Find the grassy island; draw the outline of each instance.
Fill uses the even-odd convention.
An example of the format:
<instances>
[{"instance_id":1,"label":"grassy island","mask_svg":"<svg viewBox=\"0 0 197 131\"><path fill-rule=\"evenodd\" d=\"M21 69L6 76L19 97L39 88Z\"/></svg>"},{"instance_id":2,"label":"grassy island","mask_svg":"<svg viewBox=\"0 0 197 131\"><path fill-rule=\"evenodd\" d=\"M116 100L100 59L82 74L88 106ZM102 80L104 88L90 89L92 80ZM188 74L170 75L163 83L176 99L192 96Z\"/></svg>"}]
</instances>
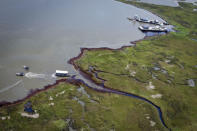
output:
<instances>
[{"instance_id":1,"label":"grassy island","mask_svg":"<svg viewBox=\"0 0 197 131\"><path fill-rule=\"evenodd\" d=\"M181 7L170 7L120 0L121 1L150 11L160 16L171 24L175 25L176 32L172 32L166 35L150 37L137 42L135 47L127 47L115 50L107 49L84 49L82 56L74 61L75 66L87 74L92 75L92 79L97 83L101 83L100 79L98 79L88 71L90 66L99 71L98 76L105 80L105 86L114 89L132 93L150 100L161 108L166 125L174 131L197 131L197 40L197 14L194 10L197 6L186 3L179 3ZM40 130L44 131L55 130L59 131L73 129L81 131L92 131L96 130L101 131L157 131L155 130L163 131L167 130L161 123L157 110L147 103L137 99L115 94L97 92L81 85L75 85L63 82L46 91L39 93L28 99L20 103L0 108L0 130L5 131L11 130L22 131L20 130L29 131ZM31 118L23 115L24 105L27 101L31 101L33 108L39 116L36 118Z\"/></svg>"},{"instance_id":2,"label":"grassy island","mask_svg":"<svg viewBox=\"0 0 197 131\"><path fill-rule=\"evenodd\" d=\"M0 124L1 130L6 131L11 130L15 130L22 131L20 130L29 131L41 130L44 131L52 131L69 130L69 128L80 130L88 131L95 130L135 130L143 130L144 127L148 130L157 130L155 129L164 130L163 127L159 122L158 115L150 105L145 102L135 99L131 99L127 97L113 94L103 93L98 92L91 90L87 88L84 91L84 88L80 86L75 86L70 84L62 83L46 91L38 94L23 102L19 104L1 108L0 113L1 117L5 117L5 121L0 119ZM39 114L39 118L31 118L20 116L24 109L24 105L27 101L31 101L34 109ZM150 121L154 122L158 122L154 127L150 127Z\"/></svg>"}]
</instances>

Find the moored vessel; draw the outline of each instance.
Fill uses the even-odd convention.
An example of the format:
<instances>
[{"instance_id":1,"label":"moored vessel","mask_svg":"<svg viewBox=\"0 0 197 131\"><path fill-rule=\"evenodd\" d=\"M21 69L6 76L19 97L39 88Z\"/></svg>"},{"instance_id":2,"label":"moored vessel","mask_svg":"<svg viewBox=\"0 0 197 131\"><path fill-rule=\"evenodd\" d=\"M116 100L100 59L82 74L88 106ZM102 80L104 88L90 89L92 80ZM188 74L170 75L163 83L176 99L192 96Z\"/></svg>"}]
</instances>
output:
<instances>
[{"instance_id":1,"label":"moored vessel","mask_svg":"<svg viewBox=\"0 0 197 131\"><path fill-rule=\"evenodd\" d=\"M168 29L166 27L156 26L140 26L138 27L141 31L146 32L168 32Z\"/></svg>"}]
</instances>

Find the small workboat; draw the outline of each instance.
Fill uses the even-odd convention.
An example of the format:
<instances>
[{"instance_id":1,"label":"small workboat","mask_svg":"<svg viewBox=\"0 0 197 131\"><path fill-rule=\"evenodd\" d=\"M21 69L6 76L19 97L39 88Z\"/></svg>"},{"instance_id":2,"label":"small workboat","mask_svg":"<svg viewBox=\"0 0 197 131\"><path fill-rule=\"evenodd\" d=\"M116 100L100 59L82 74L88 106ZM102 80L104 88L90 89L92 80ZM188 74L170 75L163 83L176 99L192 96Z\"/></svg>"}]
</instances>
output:
<instances>
[{"instance_id":1,"label":"small workboat","mask_svg":"<svg viewBox=\"0 0 197 131\"><path fill-rule=\"evenodd\" d=\"M150 22L149 20L150 24L161 25L163 24L161 23L157 20L150 20Z\"/></svg>"},{"instance_id":2,"label":"small workboat","mask_svg":"<svg viewBox=\"0 0 197 131\"><path fill-rule=\"evenodd\" d=\"M68 71L58 70L56 70L55 75L59 77L69 77Z\"/></svg>"},{"instance_id":3,"label":"small workboat","mask_svg":"<svg viewBox=\"0 0 197 131\"><path fill-rule=\"evenodd\" d=\"M16 73L16 76L22 76L26 75L22 72L18 72L20 73Z\"/></svg>"},{"instance_id":4,"label":"small workboat","mask_svg":"<svg viewBox=\"0 0 197 131\"><path fill-rule=\"evenodd\" d=\"M22 67L26 70L29 70L29 67L25 65Z\"/></svg>"},{"instance_id":5,"label":"small workboat","mask_svg":"<svg viewBox=\"0 0 197 131\"><path fill-rule=\"evenodd\" d=\"M157 20L150 20L143 18L142 18L137 15L135 15L134 18L129 18L127 19L133 21L134 20L138 22L151 24L160 25L170 25L166 22L160 22Z\"/></svg>"},{"instance_id":6,"label":"small workboat","mask_svg":"<svg viewBox=\"0 0 197 131\"><path fill-rule=\"evenodd\" d=\"M156 26L150 26L152 27L148 26L140 26L138 27L141 31L146 32L168 32L168 29L166 27Z\"/></svg>"},{"instance_id":7,"label":"small workboat","mask_svg":"<svg viewBox=\"0 0 197 131\"><path fill-rule=\"evenodd\" d=\"M131 21L135 21L145 23L150 23L151 24L150 20L143 18L137 17L139 16L134 16L134 18L128 18L130 17L126 18Z\"/></svg>"}]
</instances>

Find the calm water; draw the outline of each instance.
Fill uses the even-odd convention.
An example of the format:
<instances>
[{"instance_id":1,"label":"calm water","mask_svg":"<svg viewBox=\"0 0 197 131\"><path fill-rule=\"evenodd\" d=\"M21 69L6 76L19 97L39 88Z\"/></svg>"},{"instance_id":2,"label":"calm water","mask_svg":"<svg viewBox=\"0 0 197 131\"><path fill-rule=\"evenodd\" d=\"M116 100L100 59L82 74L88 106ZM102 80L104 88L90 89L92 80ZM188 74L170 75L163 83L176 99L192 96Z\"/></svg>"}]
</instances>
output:
<instances>
[{"instance_id":1,"label":"calm water","mask_svg":"<svg viewBox=\"0 0 197 131\"><path fill-rule=\"evenodd\" d=\"M139 23L131 23L125 18L129 17L133 17L136 13L142 17L151 18L162 20L161 19L147 11L111 0L34 0L19 0L15 1L11 0L0 0L0 101L11 101L22 98L27 94L30 89L41 88L45 85L52 83L57 79L51 76L55 71L57 69L67 70L72 73L75 73L74 69L67 62L70 58L78 55L81 47L106 47L117 48L129 44L129 42L143 38L145 35L138 30ZM24 71L21 66L26 65L31 66L28 74L23 78L14 76L16 74L14 73Z\"/></svg>"}]
</instances>

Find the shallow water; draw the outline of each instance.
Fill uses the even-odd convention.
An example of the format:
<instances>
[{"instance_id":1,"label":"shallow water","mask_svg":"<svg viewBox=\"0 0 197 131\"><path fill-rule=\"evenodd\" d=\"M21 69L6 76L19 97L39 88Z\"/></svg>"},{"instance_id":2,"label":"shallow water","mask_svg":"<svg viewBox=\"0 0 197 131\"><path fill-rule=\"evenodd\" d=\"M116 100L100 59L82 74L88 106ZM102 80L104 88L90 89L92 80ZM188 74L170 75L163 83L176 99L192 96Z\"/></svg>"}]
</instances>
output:
<instances>
[{"instance_id":1,"label":"shallow water","mask_svg":"<svg viewBox=\"0 0 197 131\"><path fill-rule=\"evenodd\" d=\"M70 72L74 74L76 73L72 66L66 63L68 60L73 57L78 55L81 47L106 47L117 48L128 44L132 41L143 38L145 35L137 29L140 24L136 22L134 23L130 22L125 18L132 17L136 14L146 18L162 20L149 12L135 7L111 0L60 0L56 1L52 0L19 0L15 1L11 0L0 0L0 101L11 101L25 97L30 89L41 88L45 85L53 83L56 79L52 75L56 69L68 70ZM15 72L24 72L26 73L25 77L16 77ZM30 70L27 72L22 69L23 64L29 66ZM20 83L17 81L23 81Z\"/></svg>"}]
</instances>

